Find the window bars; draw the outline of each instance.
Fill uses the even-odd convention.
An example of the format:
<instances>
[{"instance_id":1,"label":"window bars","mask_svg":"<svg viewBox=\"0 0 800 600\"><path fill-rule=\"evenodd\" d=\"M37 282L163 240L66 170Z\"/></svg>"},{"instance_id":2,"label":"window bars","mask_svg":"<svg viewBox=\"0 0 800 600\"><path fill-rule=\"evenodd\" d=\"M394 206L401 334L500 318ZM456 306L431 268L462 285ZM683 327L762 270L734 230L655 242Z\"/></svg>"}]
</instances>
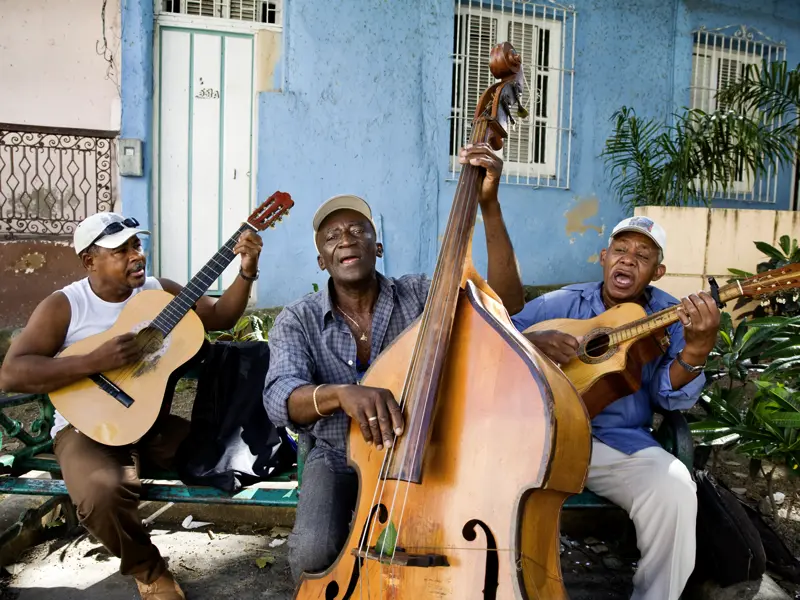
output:
<instances>
[{"instance_id":1,"label":"window bars","mask_svg":"<svg viewBox=\"0 0 800 600\"><path fill-rule=\"evenodd\" d=\"M0 239L24 235L39 235L60 236L72 234L80 221L94 213L112 210L114 202L114 181L116 173L113 149L116 132L96 131L8 124L0 123Z\"/></svg>"},{"instance_id":2,"label":"window bars","mask_svg":"<svg viewBox=\"0 0 800 600\"><path fill-rule=\"evenodd\" d=\"M160 0L161 13L218 18L246 22L277 25L281 26L281 18L282 0Z\"/></svg>"},{"instance_id":3,"label":"window bars","mask_svg":"<svg viewBox=\"0 0 800 600\"><path fill-rule=\"evenodd\" d=\"M494 44L509 41L521 55L524 69L525 83L522 101L529 114L526 119L515 118L502 152L504 161L503 182L540 187L568 188L570 184L573 91L575 67L575 37L576 15L575 8L548 1L538 3L524 0L457 0L455 10L453 52L453 80L450 125L450 179L456 179L460 170L458 150L470 141L475 110L481 93L495 81L489 70L489 53Z\"/></svg>"},{"instance_id":4,"label":"window bars","mask_svg":"<svg viewBox=\"0 0 800 600\"><path fill-rule=\"evenodd\" d=\"M690 107L709 113L728 110L717 98L717 93L728 85L739 81L745 76L750 65L756 65L759 71L764 63L786 60L786 43L773 41L758 30L741 25L709 30L703 27L692 33L694 41L690 90ZM743 168L737 174L727 192L717 192L711 197L745 201L776 203L778 176L776 165L771 165L766 175L755 178L752 173Z\"/></svg>"}]
</instances>

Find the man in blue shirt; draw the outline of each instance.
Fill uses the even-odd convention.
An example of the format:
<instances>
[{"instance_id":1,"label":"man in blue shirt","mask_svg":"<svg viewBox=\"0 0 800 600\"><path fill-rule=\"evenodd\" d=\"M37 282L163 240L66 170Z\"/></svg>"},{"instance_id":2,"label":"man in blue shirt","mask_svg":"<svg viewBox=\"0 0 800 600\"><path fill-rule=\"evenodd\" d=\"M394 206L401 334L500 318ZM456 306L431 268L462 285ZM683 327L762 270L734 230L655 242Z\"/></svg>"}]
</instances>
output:
<instances>
[{"instance_id":1,"label":"man in blue shirt","mask_svg":"<svg viewBox=\"0 0 800 600\"><path fill-rule=\"evenodd\" d=\"M643 367L641 387L637 392L615 401L593 419L593 449L586 487L616 503L628 512L635 525L641 557L634 579L633 600L677 600L694 568L697 501L695 485L687 468L678 460L660 447L651 434L654 406L669 410L687 410L697 401L705 381L703 367L716 339L720 317L719 311L712 297L704 291L679 300L650 285L665 275L664 255L667 234L662 227L646 217L634 217L621 221L612 231L608 248L601 251L600 260L603 270L603 281L568 286L532 300L512 320L520 332L537 323L559 318L590 319L620 303L637 301L650 314L680 303L679 321L668 328L670 346L664 355ZM529 340L555 362L563 365L575 356L580 341L564 332L549 330L526 334Z\"/></svg>"}]
</instances>

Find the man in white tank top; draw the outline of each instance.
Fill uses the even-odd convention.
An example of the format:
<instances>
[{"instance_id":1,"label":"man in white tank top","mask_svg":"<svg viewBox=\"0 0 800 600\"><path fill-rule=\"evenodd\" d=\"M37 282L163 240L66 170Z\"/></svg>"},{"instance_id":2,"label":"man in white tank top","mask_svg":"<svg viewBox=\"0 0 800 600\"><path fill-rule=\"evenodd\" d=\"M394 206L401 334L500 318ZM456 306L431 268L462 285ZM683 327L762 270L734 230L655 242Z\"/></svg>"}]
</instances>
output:
<instances>
[{"instance_id":1,"label":"man in white tank top","mask_svg":"<svg viewBox=\"0 0 800 600\"><path fill-rule=\"evenodd\" d=\"M22 333L12 343L0 372L0 389L28 393L49 393L90 375L116 369L136 361L138 352L132 333L116 337L87 355L55 358L61 350L82 339L109 329L129 300L144 289L161 289L176 295L183 289L176 282L145 276L146 261L139 236L150 232L138 228L139 222L113 213L99 213L89 217L79 224L74 234L74 246L88 276L54 293L39 304ZM121 559L120 572L135 578L142 598L146 600L180 600L186 598L142 525L138 510L141 482L138 475L140 457L169 470L177 448L189 430L189 422L172 415L159 419L144 439L131 446L105 446L82 434L58 414L53 428L54 448L69 493L83 525L112 553ZM255 232L248 230L240 238L233 252L242 256L239 276L218 301L204 295L194 309L207 330L224 330L233 327L245 310L252 284L258 277L258 263L262 242Z\"/></svg>"}]
</instances>

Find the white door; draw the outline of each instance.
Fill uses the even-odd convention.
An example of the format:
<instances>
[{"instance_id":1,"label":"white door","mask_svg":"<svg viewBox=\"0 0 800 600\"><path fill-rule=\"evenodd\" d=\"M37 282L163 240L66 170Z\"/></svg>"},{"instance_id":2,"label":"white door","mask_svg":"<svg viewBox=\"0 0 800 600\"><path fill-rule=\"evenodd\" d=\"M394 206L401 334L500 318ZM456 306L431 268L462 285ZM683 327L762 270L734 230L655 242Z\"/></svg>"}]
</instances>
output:
<instances>
[{"instance_id":1,"label":"white door","mask_svg":"<svg viewBox=\"0 0 800 600\"><path fill-rule=\"evenodd\" d=\"M157 138L156 206L157 210L157 274L185 284L230 237L250 214L252 187L253 58L254 42L251 35L161 26L158 33ZM239 271L236 259L209 291L219 293L229 286Z\"/></svg>"}]
</instances>

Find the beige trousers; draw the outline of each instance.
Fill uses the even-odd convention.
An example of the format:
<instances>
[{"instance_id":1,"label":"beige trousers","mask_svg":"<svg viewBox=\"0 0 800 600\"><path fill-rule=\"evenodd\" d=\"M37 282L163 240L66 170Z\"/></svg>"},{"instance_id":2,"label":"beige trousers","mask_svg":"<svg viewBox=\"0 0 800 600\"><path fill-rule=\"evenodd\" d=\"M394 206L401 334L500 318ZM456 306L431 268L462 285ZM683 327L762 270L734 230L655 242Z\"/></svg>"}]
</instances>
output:
<instances>
[{"instance_id":1,"label":"beige trousers","mask_svg":"<svg viewBox=\"0 0 800 600\"><path fill-rule=\"evenodd\" d=\"M650 447L628 456L593 438L592 457L586 487L592 491L610 500L627 511L634 524L641 557L633 579L634 587L632 600L678 600L695 565L697 500L696 486L687 468L676 457L659 447Z\"/></svg>"}]
</instances>

